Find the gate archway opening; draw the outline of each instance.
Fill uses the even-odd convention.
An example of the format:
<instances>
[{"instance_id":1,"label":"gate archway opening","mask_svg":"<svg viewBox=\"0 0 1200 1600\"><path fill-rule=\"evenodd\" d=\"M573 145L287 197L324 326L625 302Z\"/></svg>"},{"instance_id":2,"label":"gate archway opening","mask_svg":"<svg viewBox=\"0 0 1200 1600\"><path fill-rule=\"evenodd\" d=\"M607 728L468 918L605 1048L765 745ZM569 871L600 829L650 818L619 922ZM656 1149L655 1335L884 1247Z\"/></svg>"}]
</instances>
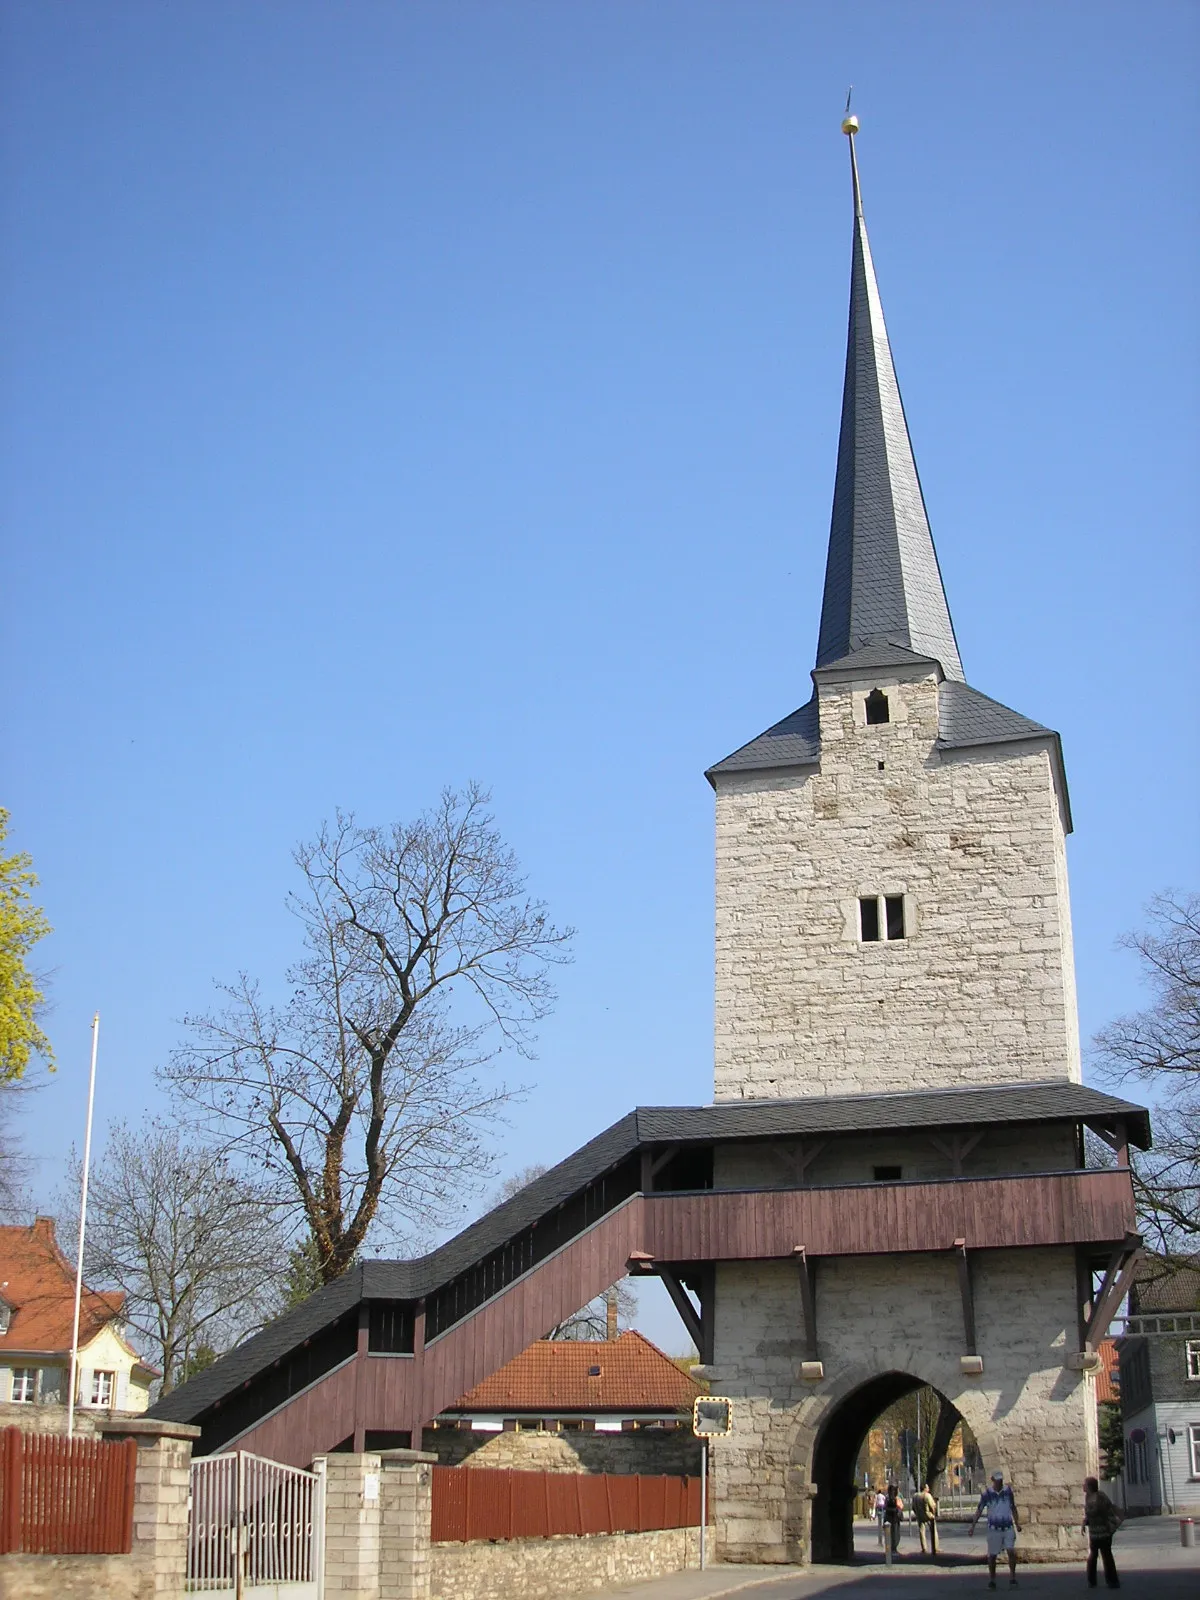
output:
<instances>
[{"instance_id":1,"label":"gate archway opening","mask_svg":"<svg viewBox=\"0 0 1200 1600\"><path fill-rule=\"evenodd\" d=\"M811 1560L820 1563L849 1563L854 1557L853 1517L855 1497L859 1488L854 1473L863 1444L876 1420L894 1403L927 1386L924 1380L902 1371L890 1371L865 1382L838 1402L823 1419L814 1448L812 1475L817 1487L811 1515ZM940 1391L932 1390L942 1405L938 1426L943 1460L952 1430L963 1418Z\"/></svg>"}]
</instances>

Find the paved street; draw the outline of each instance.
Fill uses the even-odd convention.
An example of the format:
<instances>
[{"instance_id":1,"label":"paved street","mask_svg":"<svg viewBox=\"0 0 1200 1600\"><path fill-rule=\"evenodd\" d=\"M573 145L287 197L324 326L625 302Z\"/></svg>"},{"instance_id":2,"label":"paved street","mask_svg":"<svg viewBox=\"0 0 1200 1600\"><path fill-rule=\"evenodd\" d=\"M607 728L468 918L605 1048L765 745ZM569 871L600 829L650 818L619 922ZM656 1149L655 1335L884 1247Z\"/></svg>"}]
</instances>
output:
<instances>
[{"instance_id":1,"label":"paved street","mask_svg":"<svg viewBox=\"0 0 1200 1600\"><path fill-rule=\"evenodd\" d=\"M915 1532L905 1527L899 1561L890 1568L884 1564L873 1526L862 1524L855 1528L859 1564L854 1567L816 1567L781 1571L776 1567L720 1567L602 1591L593 1600L713 1600L735 1594L747 1600L804 1600L824 1594L836 1594L837 1600L949 1600L958 1593L988 1595L984 1538L967 1539L964 1525L947 1525L943 1530L943 1564L934 1567L918 1556ZM1125 1595L1132 1600L1195 1600L1200 1594L1200 1548L1185 1549L1180 1546L1178 1521L1174 1518L1146 1518L1128 1522L1113 1543ZM1088 1593L1082 1562L1076 1566L1031 1566L1018 1568L1019 1588L1013 1593L1055 1600ZM1010 1593L1006 1575L998 1577L996 1594Z\"/></svg>"}]
</instances>

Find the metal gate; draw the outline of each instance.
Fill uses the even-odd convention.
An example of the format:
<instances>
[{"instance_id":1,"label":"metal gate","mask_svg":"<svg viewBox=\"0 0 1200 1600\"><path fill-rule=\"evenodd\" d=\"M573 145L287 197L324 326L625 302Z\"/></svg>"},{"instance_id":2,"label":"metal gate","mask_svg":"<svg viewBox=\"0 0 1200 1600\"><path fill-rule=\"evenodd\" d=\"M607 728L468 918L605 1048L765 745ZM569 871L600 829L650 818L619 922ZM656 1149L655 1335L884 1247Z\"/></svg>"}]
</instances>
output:
<instances>
[{"instance_id":1,"label":"metal gate","mask_svg":"<svg viewBox=\"0 0 1200 1600\"><path fill-rule=\"evenodd\" d=\"M323 1595L325 1481L323 1471L309 1472L240 1451L193 1461L190 1481L187 1586L189 1592L229 1591L241 1600L320 1600Z\"/></svg>"}]
</instances>

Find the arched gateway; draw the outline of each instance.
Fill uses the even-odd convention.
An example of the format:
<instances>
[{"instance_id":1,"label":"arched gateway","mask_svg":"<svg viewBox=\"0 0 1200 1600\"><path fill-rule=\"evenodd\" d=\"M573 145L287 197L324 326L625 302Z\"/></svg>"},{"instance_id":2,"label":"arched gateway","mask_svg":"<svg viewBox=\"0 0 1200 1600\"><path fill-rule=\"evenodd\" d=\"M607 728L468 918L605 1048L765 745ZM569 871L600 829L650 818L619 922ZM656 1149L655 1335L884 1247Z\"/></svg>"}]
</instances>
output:
<instances>
[{"instance_id":1,"label":"arched gateway","mask_svg":"<svg viewBox=\"0 0 1200 1600\"><path fill-rule=\"evenodd\" d=\"M442 1247L417 1261L365 1262L160 1402L151 1413L202 1425L202 1452L234 1445L304 1466L315 1453L419 1443L425 1423L628 1270L662 1278L719 1392L734 1398L734 1429L712 1449L718 1543L723 1559L781 1562L848 1558L847 1475L870 1420L904 1389L929 1383L970 1426L988 1462L1010 1473L1023 1503L1025 1554L1054 1560L1077 1551L1077 1484L1096 1467L1095 1352L1128 1283L1138 1248L1127 1147L1150 1143L1145 1110L1081 1085L1065 849L1070 813L1059 735L967 686L926 517L867 242L852 141L854 224L849 340L822 616L810 699L708 772L717 798L715 1099L709 1106L640 1108ZM1114 1168L1086 1168L1085 1127L1116 1151ZM736 618L717 646L737 649Z\"/></svg>"}]
</instances>

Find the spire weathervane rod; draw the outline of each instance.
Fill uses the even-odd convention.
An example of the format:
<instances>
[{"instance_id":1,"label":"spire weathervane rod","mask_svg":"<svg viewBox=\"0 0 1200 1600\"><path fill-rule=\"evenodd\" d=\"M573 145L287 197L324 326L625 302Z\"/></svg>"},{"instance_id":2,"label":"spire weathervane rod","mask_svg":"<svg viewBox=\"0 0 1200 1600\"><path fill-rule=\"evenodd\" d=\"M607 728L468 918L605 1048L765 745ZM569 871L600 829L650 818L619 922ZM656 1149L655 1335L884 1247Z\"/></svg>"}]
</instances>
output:
<instances>
[{"instance_id":1,"label":"spire weathervane rod","mask_svg":"<svg viewBox=\"0 0 1200 1600\"><path fill-rule=\"evenodd\" d=\"M850 109L853 86L851 85L847 95L846 106L841 126L843 133L848 137L850 153L855 212L856 218L862 217L862 204L855 148L855 136L859 130L859 122L857 116L851 113Z\"/></svg>"}]
</instances>

